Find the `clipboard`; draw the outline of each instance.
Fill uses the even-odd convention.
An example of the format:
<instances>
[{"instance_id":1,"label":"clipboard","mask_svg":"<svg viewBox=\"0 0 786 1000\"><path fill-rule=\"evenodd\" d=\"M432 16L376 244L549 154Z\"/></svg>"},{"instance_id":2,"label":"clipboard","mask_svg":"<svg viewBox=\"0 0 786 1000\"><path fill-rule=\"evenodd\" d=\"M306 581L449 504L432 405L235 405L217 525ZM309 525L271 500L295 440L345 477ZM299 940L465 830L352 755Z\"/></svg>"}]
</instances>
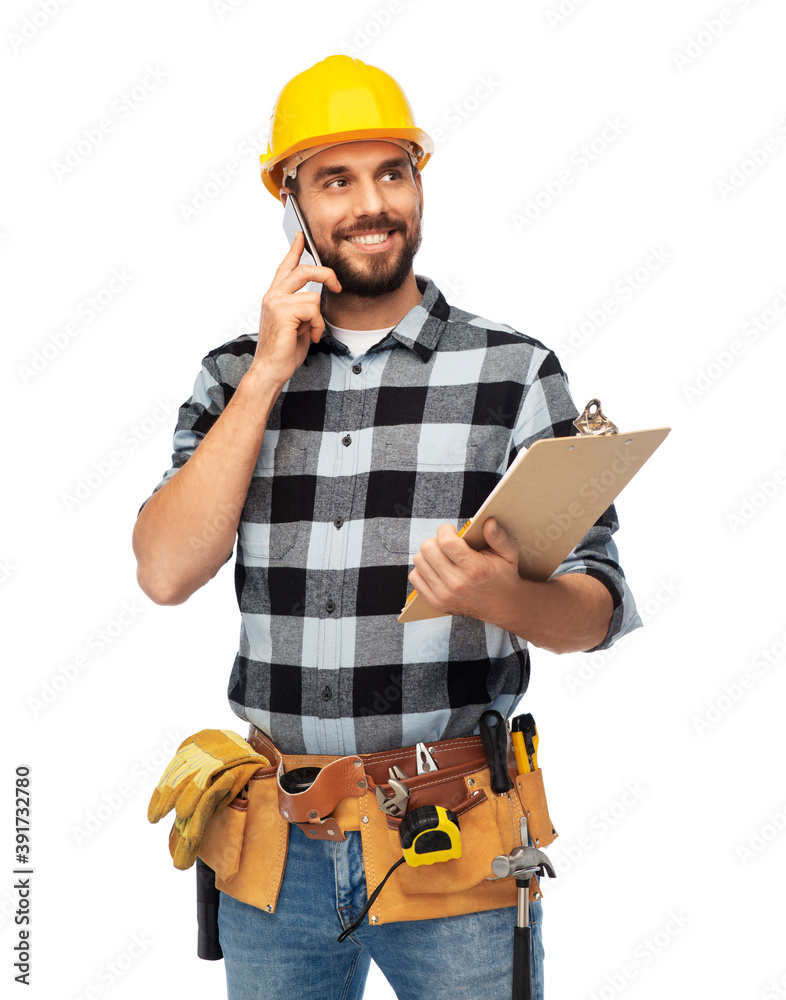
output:
<instances>
[{"instance_id":1,"label":"clipboard","mask_svg":"<svg viewBox=\"0 0 786 1000\"><path fill-rule=\"evenodd\" d=\"M579 430L578 436L541 439L519 454L477 512L459 533L474 550L487 549L482 529L486 519L493 516L518 545L518 570L522 578L535 581L546 581L664 440L672 428L666 427L622 433L603 415L599 400L593 398L574 423ZM412 591L397 620L402 623L446 616L444 612L435 611L417 591Z\"/></svg>"}]
</instances>

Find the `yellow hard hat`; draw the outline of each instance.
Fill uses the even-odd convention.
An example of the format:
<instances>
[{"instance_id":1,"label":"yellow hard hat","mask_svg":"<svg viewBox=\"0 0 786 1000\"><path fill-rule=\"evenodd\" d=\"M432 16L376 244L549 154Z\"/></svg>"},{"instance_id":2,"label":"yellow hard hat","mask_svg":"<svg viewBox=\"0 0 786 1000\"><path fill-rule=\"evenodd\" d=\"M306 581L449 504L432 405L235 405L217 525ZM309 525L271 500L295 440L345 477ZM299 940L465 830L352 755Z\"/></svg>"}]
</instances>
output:
<instances>
[{"instance_id":1,"label":"yellow hard hat","mask_svg":"<svg viewBox=\"0 0 786 1000\"><path fill-rule=\"evenodd\" d=\"M433 152L433 143L427 134L415 126L411 108L399 84L386 72L345 55L332 55L294 77L284 87L278 97L271 114L270 137L266 154L260 156L262 181L278 201L285 165L289 168L298 164L287 163L303 151L357 140L388 139L410 149L412 160L420 170L424 167Z\"/></svg>"}]
</instances>

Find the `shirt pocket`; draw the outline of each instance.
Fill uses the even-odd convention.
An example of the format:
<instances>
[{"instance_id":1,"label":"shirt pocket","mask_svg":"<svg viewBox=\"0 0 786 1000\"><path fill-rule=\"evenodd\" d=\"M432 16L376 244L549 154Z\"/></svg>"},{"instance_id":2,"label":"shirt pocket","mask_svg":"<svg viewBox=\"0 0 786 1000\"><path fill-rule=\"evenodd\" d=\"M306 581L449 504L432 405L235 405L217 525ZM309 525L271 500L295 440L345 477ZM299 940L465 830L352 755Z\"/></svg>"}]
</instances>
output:
<instances>
[{"instance_id":1,"label":"shirt pocket","mask_svg":"<svg viewBox=\"0 0 786 1000\"><path fill-rule=\"evenodd\" d=\"M427 455L418 454L417 443L388 443L385 449L386 482L391 489L386 505L393 515L377 519L380 542L390 554L415 554L426 539L434 536L439 523L452 522L459 527L474 514L478 505L477 488L475 473L478 446L464 443L460 447L448 445Z\"/></svg>"},{"instance_id":2,"label":"shirt pocket","mask_svg":"<svg viewBox=\"0 0 786 1000\"><path fill-rule=\"evenodd\" d=\"M257 559L280 560L295 546L301 527L306 451L303 447L284 447L280 446L261 449L255 466L238 530L239 546L243 554Z\"/></svg>"}]
</instances>

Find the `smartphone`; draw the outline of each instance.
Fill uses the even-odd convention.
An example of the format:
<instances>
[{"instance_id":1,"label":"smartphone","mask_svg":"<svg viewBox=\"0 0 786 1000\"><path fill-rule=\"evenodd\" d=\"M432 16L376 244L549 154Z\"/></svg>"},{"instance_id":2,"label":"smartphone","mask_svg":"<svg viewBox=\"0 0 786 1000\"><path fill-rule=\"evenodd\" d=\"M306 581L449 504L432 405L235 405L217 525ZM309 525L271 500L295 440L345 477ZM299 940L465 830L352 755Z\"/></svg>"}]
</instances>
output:
<instances>
[{"instance_id":1,"label":"smartphone","mask_svg":"<svg viewBox=\"0 0 786 1000\"><path fill-rule=\"evenodd\" d=\"M299 263L304 264L321 266L321 262L307 223L294 195L290 193L286 199L283 223L283 228L291 245L298 232L302 231L305 238L305 247ZM301 290L322 292L322 283L310 281Z\"/></svg>"}]
</instances>

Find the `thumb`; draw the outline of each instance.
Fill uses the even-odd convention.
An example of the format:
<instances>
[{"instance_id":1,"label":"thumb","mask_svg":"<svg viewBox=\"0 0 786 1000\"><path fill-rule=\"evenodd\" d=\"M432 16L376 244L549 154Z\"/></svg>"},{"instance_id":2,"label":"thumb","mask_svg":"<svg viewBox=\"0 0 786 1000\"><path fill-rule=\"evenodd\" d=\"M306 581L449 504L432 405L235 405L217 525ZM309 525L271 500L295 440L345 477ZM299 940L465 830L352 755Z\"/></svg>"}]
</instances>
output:
<instances>
[{"instance_id":1,"label":"thumb","mask_svg":"<svg viewBox=\"0 0 786 1000\"><path fill-rule=\"evenodd\" d=\"M483 527L484 538L491 549L498 554L510 562L516 562L518 547L516 543L504 530L498 523L495 518L492 517L487 519Z\"/></svg>"}]
</instances>

